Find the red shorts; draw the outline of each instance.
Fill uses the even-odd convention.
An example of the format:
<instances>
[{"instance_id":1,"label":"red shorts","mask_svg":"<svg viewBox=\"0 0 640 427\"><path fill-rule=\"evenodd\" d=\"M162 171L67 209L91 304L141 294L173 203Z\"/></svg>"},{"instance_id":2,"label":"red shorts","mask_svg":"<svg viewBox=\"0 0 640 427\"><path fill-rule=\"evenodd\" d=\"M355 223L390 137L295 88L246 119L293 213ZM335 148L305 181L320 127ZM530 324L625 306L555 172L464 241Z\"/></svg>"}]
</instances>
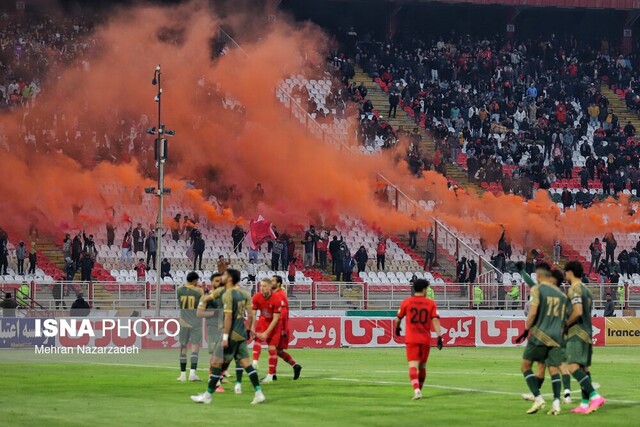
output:
<instances>
[{"instance_id":1,"label":"red shorts","mask_svg":"<svg viewBox=\"0 0 640 427\"><path fill-rule=\"evenodd\" d=\"M406 349L407 361L417 361L420 363L427 363L429 355L430 349L430 344L418 344L406 343Z\"/></svg>"},{"instance_id":2,"label":"red shorts","mask_svg":"<svg viewBox=\"0 0 640 427\"><path fill-rule=\"evenodd\" d=\"M282 331L278 345L276 346L278 350L283 350L288 349L289 344L289 340L288 331Z\"/></svg>"},{"instance_id":3,"label":"red shorts","mask_svg":"<svg viewBox=\"0 0 640 427\"><path fill-rule=\"evenodd\" d=\"M281 338L282 330L279 323L270 334L266 340L262 341L256 338L256 341L265 343L270 346L278 347ZM265 331L268 327L268 325L261 324L259 323L256 329L256 333L261 333Z\"/></svg>"}]
</instances>

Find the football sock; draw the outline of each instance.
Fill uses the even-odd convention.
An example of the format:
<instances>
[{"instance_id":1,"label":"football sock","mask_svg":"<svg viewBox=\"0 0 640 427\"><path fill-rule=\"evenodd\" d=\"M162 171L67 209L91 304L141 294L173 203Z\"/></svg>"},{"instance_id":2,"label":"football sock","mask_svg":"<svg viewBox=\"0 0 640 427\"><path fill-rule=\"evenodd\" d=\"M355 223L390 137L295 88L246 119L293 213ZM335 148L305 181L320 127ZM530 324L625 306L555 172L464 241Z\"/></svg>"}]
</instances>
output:
<instances>
[{"instance_id":1,"label":"football sock","mask_svg":"<svg viewBox=\"0 0 640 427\"><path fill-rule=\"evenodd\" d=\"M542 385L543 384L545 379L544 377L540 378L541 377L536 377L537 381L538 389L541 389Z\"/></svg>"},{"instance_id":2,"label":"football sock","mask_svg":"<svg viewBox=\"0 0 640 427\"><path fill-rule=\"evenodd\" d=\"M221 368L217 367L212 367L211 372L212 370L211 376L210 374L208 385L207 392L213 394L215 391L217 387L218 382L222 380L221 373Z\"/></svg>"},{"instance_id":3,"label":"football sock","mask_svg":"<svg viewBox=\"0 0 640 427\"><path fill-rule=\"evenodd\" d=\"M195 375L195 370L197 369L198 361L198 356L199 358L198 352L192 352L191 354L190 361L191 363L190 368Z\"/></svg>"},{"instance_id":4,"label":"football sock","mask_svg":"<svg viewBox=\"0 0 640 427\"><path fill-rule=\"evenodd\" d=\"M239 366L236 366L236 381L238 384L242 382L243 374L244 370Z\"/></svg>"},{"instance_id":5,"label":"football sock","mask_svg":"<svg viewBox=\"0 0 640 427\"><path fill-rule=\"evenodd\" d=\"M574 377L578 382L583 391L583 399L585 392L590 398L595 391L592 386L590 376L581 369L577 369L573 374Z\"/></svg>"},{"instance_id":6,"label":"football sock","mask_svg":"<svg viewBox=\"0 0 640 427\"><path fill-rule=\"evenodd\" d=\"M567 374L566 375L562 375L562 382L564 390L570 390L571 375Z\"/></svg>"},{"instance_id":7,"label":"football sock","mask_svg":"<svg viewBox=\"0 0 640 427\"><path fill-rule=\"evenodd\" d=\"M258 361L260 357L261 351L262 348L260 343L256 340L253 344L253 352L252 356L254 361Z\"/></svg>"},{"instance_id":8,"label":"football sock","mask_svg":"<svg viewBox=\"0 0 640 427\"><path fill-rule=\"evenodd\" d=\"M419 379L418 368L413 367L409 367L409 375L410 381L414 390L419 390Z\"/></svg>"},{"instance_id":9,"label":"football sock","mask_svg":"<svg viewBox=\"0 0 640 427\"><path fill-rule=\"evenodd\" d=\"M296 364L296 362L289 353L283 350L278 350L278 356L291 366L295 366Z\"/></svg>"},{"instance_id":10,"label":"football sock","mask_svg":"<svg viewBox=\"0 0 640 427\"><path fill-rule=\"evenodd\" d=\"M524 377L527 385L534 396L537 397L540 395L540 390L538 386L538 382L539 380L535 375L531 369L527 370L527 371L523 372Z\"/></svg>"},{"instance_id":11,"label":"football sock","mask_svg":"<svg viewBox=\"0 0 640 427\"><path fill-rule=\"evenodd\" d=\"M182 372L186 372L186 369L187 359L186 355L184 356L181 355L180 358L180 371Z\"/></svg>"},{"instance_id":12,"label":"football sock","mask_svg":"<svg viewBox=\"0 0 640 427\"><path fill-rule=\"evenodd\" d=\"M419 371L419 388L422 389L426 378L426 369L424 368L420 368Z\"/></svg>"},{"instance_id":13,"label":"football sock","mask_svg":"<svg viewBox=\"0 0 640 427\"><path fill-rule=\"evenodd\" d=\"M561 375L560 374L556 374L551 376L552 387L554 398L554 400L560 398L562 383Z\"/></svg>"},{"instance_id":14,"label":"football sock","mask_svg":"<svg viewBox=\"0 0 640 427\"><path fill-rule=\"evenodd\" d=\"M254 367L250 365L244 369L246 371L253 386L256 392L261 390L258 377L258 372L253 368Z\"/></svg>"},{"instance_id":15,"label":"football sock","mask_svg":"<svg viewBox=\"0 0 640 427\"><path fill-rule=\"evenodd\" d=\"M268 373L271 375L276 374L276 370L278 359L277 353L275 349L269 349L269 358Z\"/></svg>"}]
</instances>

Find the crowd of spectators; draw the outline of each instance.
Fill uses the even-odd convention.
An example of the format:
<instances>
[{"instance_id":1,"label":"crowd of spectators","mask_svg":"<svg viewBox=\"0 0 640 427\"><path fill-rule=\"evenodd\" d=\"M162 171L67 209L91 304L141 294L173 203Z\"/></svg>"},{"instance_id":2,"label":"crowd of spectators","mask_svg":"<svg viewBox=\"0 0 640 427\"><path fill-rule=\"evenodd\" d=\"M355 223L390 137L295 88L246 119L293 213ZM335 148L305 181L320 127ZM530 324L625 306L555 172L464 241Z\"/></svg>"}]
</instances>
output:
<instances>
[{"instance_id":1,"label":"crowd of spectators","mask_svg":"<svg viewBox=\"0 0 640 427\"><path fill-rule=\"evenodd\" d=\"M97 39L88 36L95 18L85 16L63 18L65 17L47 18L26 14L20 19L5 13L0 16L0 109L11 108L34 101L41 92L41 78L58 65L73 66L89 71L90 67L90 55L97 47Z\"/></svg>"},{"instance_id":2,"label":"crowd of spectators","mask_svg":"<svg viewBox=\"0 0 640 427\"><path fill-rule=\"evenodd\" d=\"M628 187L638 188L638 156L632 123L621 123L609 107L609 101L599 90L604 78L611 84L634 87L638 64L633 57L622 56L607 40L584 44L571 37L560 39L554 36L522 41L452 35L448 38L413 40L402 43L359 43L354 60L390 94L389 112L395 112L395 100L413 116L417 124L433 131L436 136L438 155L442 161L466 166L470 181L499 183L504 191L531 197L534 186L547 189L555 183L573 179L586 190L601 181L605 192L617 193ZM638 97L631 91L627 97L639 106ZM435 168L440 159L434 159L423 166Z\"/></svg>"}]
</instances>

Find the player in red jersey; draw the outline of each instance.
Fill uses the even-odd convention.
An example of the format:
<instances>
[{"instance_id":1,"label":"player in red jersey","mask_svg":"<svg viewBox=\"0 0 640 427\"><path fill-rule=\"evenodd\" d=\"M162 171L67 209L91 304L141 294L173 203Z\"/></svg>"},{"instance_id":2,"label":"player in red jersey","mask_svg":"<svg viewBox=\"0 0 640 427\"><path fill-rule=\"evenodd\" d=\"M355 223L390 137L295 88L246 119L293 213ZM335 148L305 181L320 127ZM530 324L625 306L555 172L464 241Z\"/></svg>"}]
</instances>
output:
<instances>
[{"instance_id":1,"label":"player in red jersey","mask_svg":"<svg viewBox=\"0 0 640 427\"><path fill-rule=\"evenodd\" d=\"M280 297L283 303L281 311L281 317L282 333L280 341L277 347L277 355L292 367L294 372L293 379L296 380L300 377L302 366L297 363L289 353L284 350L288 349L290 332L289 327L289 309L287 293L283 288L283 280L281 276L277 275L272 276L271 283L273 292Z\"/></svg>"},{"instance_id":2,"label":"player in red jersey","mask_svg":"<svg viewBox=\"0 0 640 427\"><path fill-rule=\"evenodd\" d=\"M265 383L273 381L276 372L277 360L277 352L276 348L279 343L282 334L281 327L281 310L283 303L279 295L275 295L272 291L270 280L262 280L260 283L260 292L255 294L252 299L253 311L260 311L260 317L253 332L255 336L253 347L253 364L255 368L259 359L262 343L267 343L269 354L269 366L268 375L261 381Z\"/></svg>"},{"instance_id":3,"label":"player in red jersey","mask_svg":"<svg viewBox=\"0 0 640 427\"><path fill-rule=\"evenodd\" d=\"M401 337L401 320L406 317L406 335L405 339L407 359L409 366L409 377L414 390L414 401L422 398L422 389L426 376L426 365L429 355L432 326L438 337L437 347L441 351L443 344L438 312L435 302L425 296L429 281L422 279L416 279L413 284L415 295L404 300L401 305L396 318L396 335Z\"/></svg>"}]
</instances>

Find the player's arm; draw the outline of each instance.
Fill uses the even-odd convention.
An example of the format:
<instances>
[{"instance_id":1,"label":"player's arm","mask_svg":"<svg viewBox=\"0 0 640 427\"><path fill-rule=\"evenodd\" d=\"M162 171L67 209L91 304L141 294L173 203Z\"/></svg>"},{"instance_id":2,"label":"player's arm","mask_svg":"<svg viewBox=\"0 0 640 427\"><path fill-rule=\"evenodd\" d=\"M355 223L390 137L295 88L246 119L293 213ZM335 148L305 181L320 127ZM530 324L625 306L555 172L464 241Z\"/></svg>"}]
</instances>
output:
<instances>
[{"instance_id":1,"label":"player's arm","mask_svg":"<svg viewBox=\"0 0 640 427\"><path fill-rule=\"evenodd\" d=\"M578 287L574 288L573 285L569 290L569 296L572 306L571 313L566 323L566 328L568 328L577 322L577 321L583 314L583 307L582 302L581 291Z\"/></svg>"},{"instance_id":2,"label":"player's arm","mask_svg":"<svg viewBox=\"0 0 640 427\"><path fill-rule=\"evenodd\" d=\"M233 319L232 320L233 312L233 298L231 292L226 292L223 296L224 317L223 330L223 347L226 347L228 345L229 335L231 331Z\"/></svg>"},{"instance_id":3,"label":"player's arm","mask_svg":"<svg viewBox=\"0 0 640 427\"><path fill-rule=\"evenodd\" d=\"M397 336L401 336L402 331L401 328L401 323L402 319L406 316L406 305L404 301L403 302L400 307L395 320L395 331Z\"/></svg>"},{"instance_id":4,"label":"player's arm","mask_svg":"<svg viewBox=\"0 0 640 427\"><path fill-rule=\"evenodd\" d=\"M518 261L520 262L516 263L516 267L525 283L531 288L537 284L535 282L531 277L524 269L524 263L521 262L523 261Z\"/></svg>"},{"instance_id":5,"label":"player's arm","mask_svg":"<svg viewBox=\"0 0 640 427\"><path fill-rule=\"evenodd\" d=\"M280 318L280 313L273 313L273 318L267 329L263 332L257 335L262 339L266 339L274 329L276 326Z\"/></svg>"},{"instance_id":6,"label":"player's arm","mask_svg":"<svg viewBox=\"0 0 640 427\"><path fill-rule=\"evenodd\" d=\"M439 313L437 309L437 305L433 301L430 310L430 314L433 331L437 334L437 347L440 351L442 349L443 345L442 331L439 318ZM429 335L429 340L431 338Z\"/></svg>"},{"instance_id":7,"label":"player's arm","mask_svg":"<svg viewBox=\"0 0 640 427\"><path fill-rule=\"evenodd\" d=\"M250 330L252 334L255 334L255 311L254 311L252 306L251 305L247 305L246 312L247 310L247 318L249 332Z\"/></svg>"},{"instance_id":8,"label":"player's arm","mask_svg":"<svg viewBox=\"0 0 640 427\"><path fill-rule=\"evenodd\" d=\"M196 315L200 318L207 318L214 317L216 311L212 310L207 310L206 307L208 302L212 300L212 299L210 295L205 295L200 298L200 300L197 309Z\"/></svg>"},{"instance_id":9,"label":"player's arm","mask_svg":"<svg viewBox=\"0 0 640 427\"><path fill-rule=\"evenodd\" d=\"M530 307L529 312L526 321L525 328L527 331L530 330L534 323L536 318L538 308L538 304L533 305L533 301L530 305Z\"/></svg>"}]
</instances>

